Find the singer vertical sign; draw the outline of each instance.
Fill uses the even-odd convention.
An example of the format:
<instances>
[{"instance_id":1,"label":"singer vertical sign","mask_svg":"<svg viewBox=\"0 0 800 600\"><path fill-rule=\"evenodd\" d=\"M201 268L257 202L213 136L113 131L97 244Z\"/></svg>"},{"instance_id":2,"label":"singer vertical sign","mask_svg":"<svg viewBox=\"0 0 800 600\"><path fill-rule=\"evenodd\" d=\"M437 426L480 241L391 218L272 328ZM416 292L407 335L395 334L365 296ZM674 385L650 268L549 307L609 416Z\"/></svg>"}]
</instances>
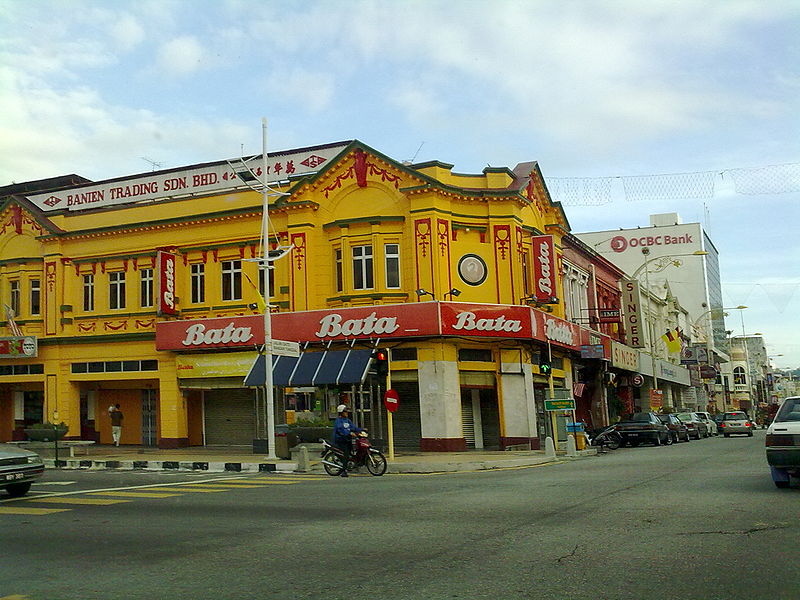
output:
<instances>
[{"instance_id":1,"label":"singer vertical sign","mask_svg":"<svg viewBox=\"0 0 800 600\"><path fill-rule=\"evenodd\" d=\"M624 322L626 337L626 344L631 347L636 348L645 348L645 343L644 336L641 298L638 279L621 279L622 291L622 302L624 314Z\"/></svg>"},{"instance_id":2,"label":"singer vertical sign","mask_svg":"<svg viewBox=\"0 0 800 600\"><path fill-rule=\"evenodd\" d=\"M545 303L557 303L556 285L557 285L555 262L555 247L552 235L532 236L533 252L534 274L534 297L538 302Z\"/></svg>"},{"instance_id":3,"label":"singer vertical sign","mask_svg":"<svg viewBox=\"0 0 800 600\"><path fill-rule=\"evenodd\" d=\"M176 279L176 256L171 253L163 251L158 251L156 259L157 283L157 309L158 315L174 315L178 313L175 299Z\"/></svg>"}]
</instances>

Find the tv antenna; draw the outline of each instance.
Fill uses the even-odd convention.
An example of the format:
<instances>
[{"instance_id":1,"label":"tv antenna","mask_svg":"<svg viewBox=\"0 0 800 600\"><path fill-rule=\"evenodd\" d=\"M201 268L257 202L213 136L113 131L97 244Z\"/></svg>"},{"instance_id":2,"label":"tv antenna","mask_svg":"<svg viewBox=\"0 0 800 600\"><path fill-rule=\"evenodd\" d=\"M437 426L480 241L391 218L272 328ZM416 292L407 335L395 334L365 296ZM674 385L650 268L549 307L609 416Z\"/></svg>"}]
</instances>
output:
<instances>
[{"instance_id":1,"label":"tv antenna","mask_svg":"<svg viewBox=\"0 0 800 600\"><path fill-rule=\"evenodd\" d=\"M164 163L160 162L158 162L147 157L142 156L144 157L140 157L141 159L145 161L151 165L151 171L155 171L164 167Z\"/></svg>"},{"instance_id":2,"label":"tv antenna","mask_svg":"<svg viewBox=\"0 0 800 600\"><path fill-rule=\"evenodd\" d=\"M419 153L425 142L426 141L422 141L416 151L412 157L408 162L413 164L413 163Z\"/></svg>"}]
</instances>

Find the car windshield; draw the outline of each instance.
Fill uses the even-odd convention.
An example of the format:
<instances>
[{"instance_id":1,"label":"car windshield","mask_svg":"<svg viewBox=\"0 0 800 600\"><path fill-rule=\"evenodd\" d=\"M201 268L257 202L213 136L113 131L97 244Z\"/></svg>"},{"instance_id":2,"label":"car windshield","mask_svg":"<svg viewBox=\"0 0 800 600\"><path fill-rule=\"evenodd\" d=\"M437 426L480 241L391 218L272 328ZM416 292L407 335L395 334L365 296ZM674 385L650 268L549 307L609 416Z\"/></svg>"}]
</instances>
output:
<instances>
[{"instance_id":1,"label":"car windshield","mask_svg":"<svg viewBox=\"0 0 800 600\"><path fill-rule=\"evenodd\" d=\"M691 413L681 413L676 416L683 421L691 421L697 418Z\"/></svg>"},{"instance_id":2,"label":"car windshield","mask_svg":"<svg viewBox=\"0 0 800 600\"><path fill-rule=\"evenodd\" d=\"M664 423L669 423L670 421L670 416L668 415L658 415L658 418Z\"/></svg>"},{"instance_id":3,"label":"car windshield","mask_svg":"<svg viewBox=\"0 0 800 600\"><path fill-rule=\"evenodd\" d=\"M745 413L743 412L732 412L730 413L725 413L724 418L724 420L740 420L745 419L747 418Z\"/></svg>"},{"instance_id":4,"label":"car windshield","mask_svg":"<svg viewBox=\"0 0 800 600\"><path fill-rule=\"evenodd\" d=\"M786 400L776 415L775 420L780 422L789 421L800 421L800 398L791 398Z\"/></svg>"}]
</instances>

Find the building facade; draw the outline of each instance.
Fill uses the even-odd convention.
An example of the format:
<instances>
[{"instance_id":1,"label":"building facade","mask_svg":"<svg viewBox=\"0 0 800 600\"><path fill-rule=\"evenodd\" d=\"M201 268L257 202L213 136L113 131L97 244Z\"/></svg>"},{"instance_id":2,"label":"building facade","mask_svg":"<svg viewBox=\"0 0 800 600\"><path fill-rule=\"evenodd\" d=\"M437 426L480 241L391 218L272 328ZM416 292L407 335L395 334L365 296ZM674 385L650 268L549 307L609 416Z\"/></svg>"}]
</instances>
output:
<instances>
[{"instance_id":1,"label":"building facade","mask_svg":"<svg viewBox=\"0 0 800 600\"><path fill-rule=\"evenodd\" d=\"M4 324L9 344L28 340L28 353L5 352L0 365L0 440L24 439L24 427L41 421L67 422L70 437L110 442L109 405L120 404L125 417L121 443L174 447L221 444L247 445L263 434L263 396L258 385L244 385L256 366L264 339L263 297L270 297L273 338L300 343L304 351L299 361L280 356L274 364L279 421L285 409L326 415L341 401L350 402L364 422L384 433L380 398L386 384L369 376L368 350L385 346L392 356L390 385L400 393L400 408L394 420L398 444L433 451L525 445L535 448L562 423L545 410L546 397L574 399L577 367L587 346L602 347L602 360L613 361L610 331L565 318L564 273L587 266L563 261L569 225L560 205L551 201L537 163L522 163L514 168L486 168L481 174L457 174L448 163L402 164L355 140L270 154L267 180L279 194L269 203L268 249L290 249L285 258L275 261L268 277L261 271L263 195L246 183L263 177L259 157L197 165L98 182L78 178L46 180L0 190L0 294L10 305ZM613 268L595 290L606 305L614 307ZM612 340L629 365L637 353L620 342Z\"/></svg>"}]
</instances>

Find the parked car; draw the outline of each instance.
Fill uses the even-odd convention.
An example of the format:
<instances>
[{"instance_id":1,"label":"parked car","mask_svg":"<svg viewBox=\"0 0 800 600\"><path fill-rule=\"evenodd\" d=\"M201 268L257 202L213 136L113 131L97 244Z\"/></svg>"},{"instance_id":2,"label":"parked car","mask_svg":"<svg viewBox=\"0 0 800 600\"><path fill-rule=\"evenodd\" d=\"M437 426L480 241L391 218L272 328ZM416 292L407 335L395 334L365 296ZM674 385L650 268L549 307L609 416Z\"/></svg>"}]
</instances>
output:
<instances>
[{"instance_id":1,"label":"parked car","mask_svg":"<svg viewBox=\"0 0 800 600\"><path fill-rule=\"evenodd\" d=\"M717 427L718 434L721 434L722 432L720 425L723 419L724 415L724 413L717 413L712 416L712 417Z\"/></svg>"},{"instance_id":2,"label":"parked car","mask_svg":"<svg viewBox=\"0 0 800 600\"><path fill-rule=\"evenodd\" d=\"M692 437L699 440L702 437L709 437L708 426L694 413L690 412L688 413L677 413L676 415L686 426L691 436Z\"/></svg>"},{"instance_id":3,"label":"parked car","mask_svg":"<svg viewBox=\"0 0 800 600\"><path fill-rule=\"evenodd\" d=\"M696 415L707 425L708 431L710 435L718 435L718 427L711 414L707 412L695 412L695 416Z\"/></svg>"},{"instance_id":4,"label":"parked car","mask_svg":"<svg viewBox=\"0 0 800 600\"><path fill-rule=\"evenodd\" d=\"M667 426L663 423L655 413L645 412L634 413L627 419L616 424L615 428L621 435L624 443L628 444L634 448L643 442L649 442L655 445L669 445L673 443L673 438Z\"/></svg>"},{"instance_id":5,"label":"parked car","mask_svg":"<svg viewBox=\"0 0 800 600\"><path fill-rule=\"evenodd\" d=\"M765 443L767 459L775 485L780 488L788 488L792 477L800 477L800 397L789 397L783 401L773 421L767 430Z\"/></svg>"},{"instance_id":6,"label":"parked car","mask_svg":"<svg viewBox=\"0 0 800 600\"><path fill-rule=\"evenodd\" d=\"M724 437L729 437L733 434L742 434L753 435L753 427L745 412L741 411L731 411L724 413L720 428L723 433Z\"/></svg>"},{"instance_id":7,"label":"parked car","mask_svg":"<svg viewBox=\"0 0 800 600\"><path fill-rule=\"evenodd\" d=\"M22 496L28 492L33 482L44 474L44 465L41 457L36 453L8 444L0 444L0 489L4 489L12 497Z\"/></svg>"},{"instance_id":8,"label":"parked car","mask_svg":"<svg viewBox=\"0 0 800 600\"><path fill-rule=\"evenodd\" d=\"M658 417L667 427L670 431L674 442L678 442L682 439L688 443L690 440L690 435L688 429L682 421L672 414L659 414Z\"/></svg>"}]
</instances>

